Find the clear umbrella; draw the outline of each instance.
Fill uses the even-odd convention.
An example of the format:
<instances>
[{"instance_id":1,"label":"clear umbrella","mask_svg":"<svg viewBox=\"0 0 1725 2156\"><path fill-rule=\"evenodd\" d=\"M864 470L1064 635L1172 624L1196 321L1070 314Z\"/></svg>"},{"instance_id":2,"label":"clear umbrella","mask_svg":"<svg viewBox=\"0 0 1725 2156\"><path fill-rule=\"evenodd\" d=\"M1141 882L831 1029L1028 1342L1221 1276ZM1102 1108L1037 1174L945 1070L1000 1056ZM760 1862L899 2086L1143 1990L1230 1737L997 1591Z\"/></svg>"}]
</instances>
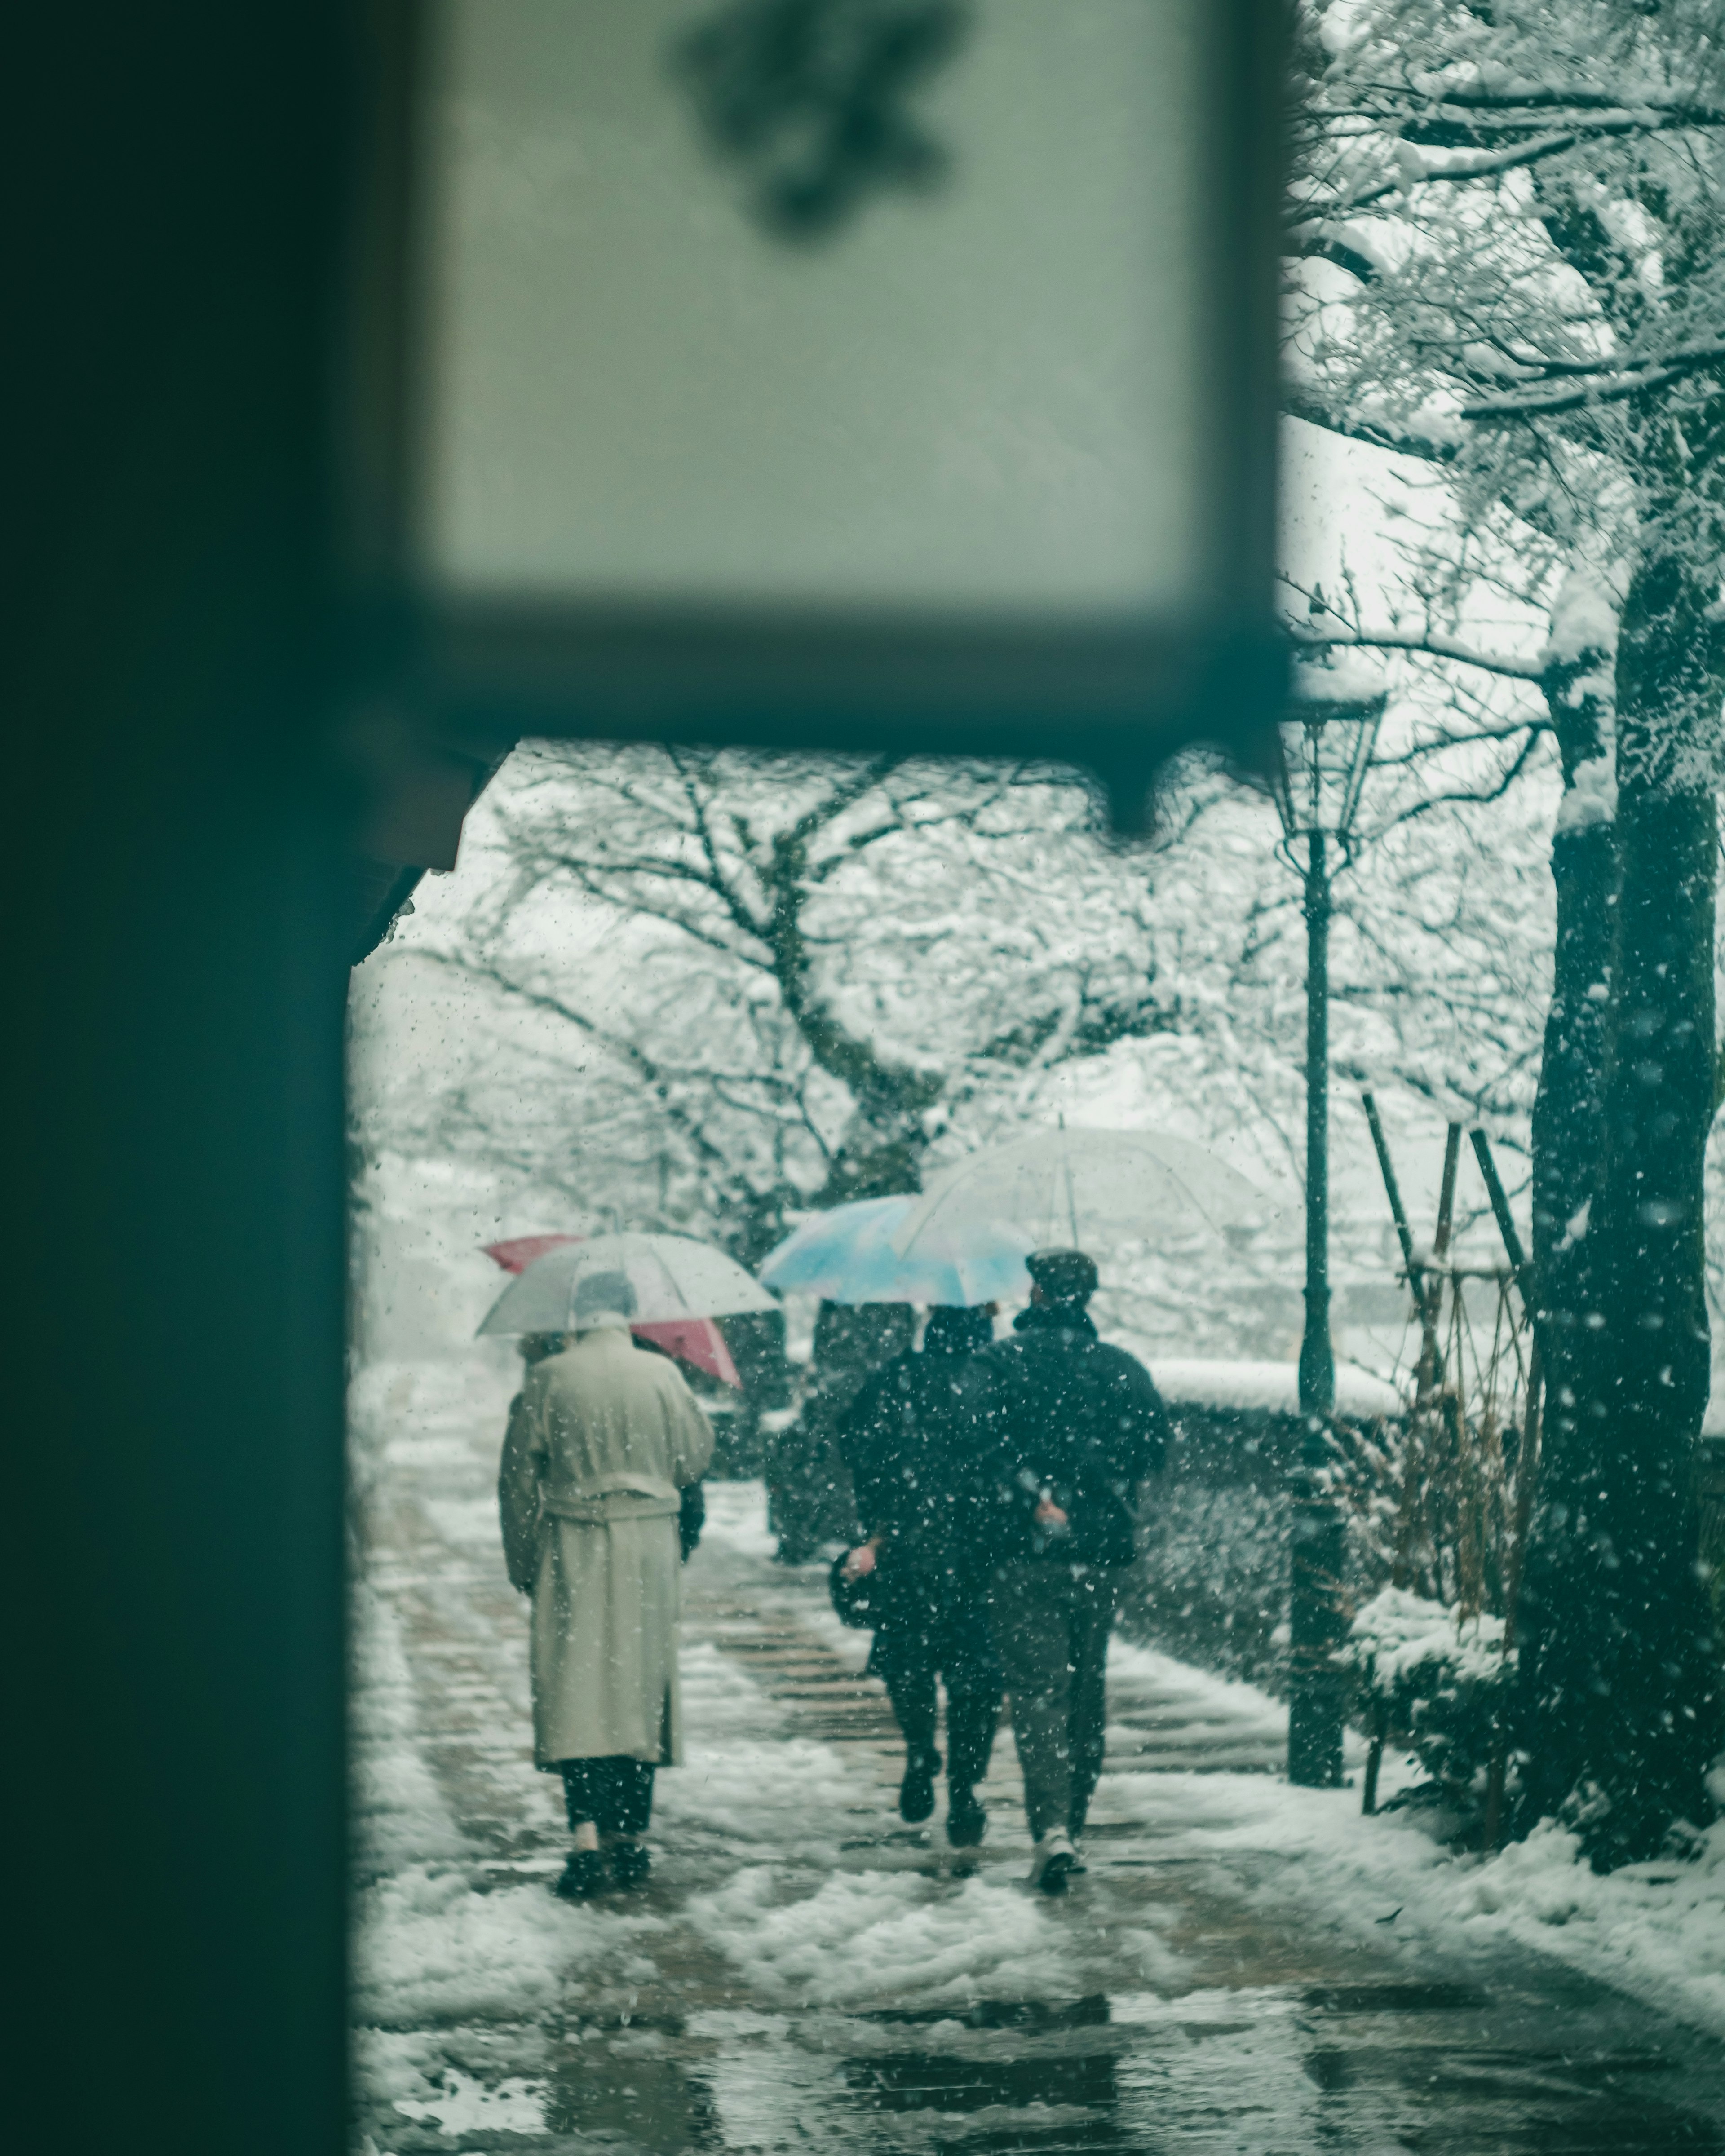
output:
<instances>
[{"instance_id":1,"label":"clear umbrella","mask_svg":"<svg viewBox=\"0 0 1725 2156\"><path fill-rule=\"evenodd\" d=\"M1030 1286L1024 1260L1034 1244L1028 1235L1009 1224L990 1219L970 1219L925 1238L908 1257L894 1249L893 1237L917 1201L909 1195L841 1204L805 1222L773 1250L759 1271L763 1284L778 1290L796 1290L846 1306L880 1301L965 1306L1025 1296Z\"/></svg>"},{"instance_id":2,"label":"clear umbrella","mask_svg":"<svg viewBox=\"0 0 1725 2156\"><path fill-rule=\"evenodd\" d=\"M529 1264L504 1292L479 1327L480 1335L567 1332L572 1323L572 1301L578 1281L590 1274L623 1271L636 1290L636 1321L644 1323L778 1309L777 1301L745 1269L720 1250L691 1237L667 1234L623 1233L597 1236L548 1251Z\"/></svg>"},{"instance_id":3,"label":"clear umbrella","mask_svg":"<svg viewBox=\"0 0 1725 2156\"><path fill-rule=\"evenodd\" d=\"M742 1379L718 1322L710 1317L680 1317L655 1322L635 1320L630 1332L675 1358L709 1373L732 1389L742 1390ZM509 1239L482 1246L486 1255L510 1274L519 1275L538 1257L554 1249L570 1246L583 1238L559 1232Z\"/></svg>"},{"instance_id":4,"label":"clear umbrella","mask_svg":"<svg viewBox=\"0 0 1725 2156\"><path fill-rule=\"evenodd\" d=\"M1141 1132L1064 1127L1039 1131L973 1156L938 1174L892 1237L896 1249L906 1257L978 1219L1009 1222L1028 1235L1036 1248L1090 1248L1208 1228L1217 1230L1261 1218L1269 1208L1266 1195L1244 1176L1191 1142Z\"/></svg>"}]
</instances>

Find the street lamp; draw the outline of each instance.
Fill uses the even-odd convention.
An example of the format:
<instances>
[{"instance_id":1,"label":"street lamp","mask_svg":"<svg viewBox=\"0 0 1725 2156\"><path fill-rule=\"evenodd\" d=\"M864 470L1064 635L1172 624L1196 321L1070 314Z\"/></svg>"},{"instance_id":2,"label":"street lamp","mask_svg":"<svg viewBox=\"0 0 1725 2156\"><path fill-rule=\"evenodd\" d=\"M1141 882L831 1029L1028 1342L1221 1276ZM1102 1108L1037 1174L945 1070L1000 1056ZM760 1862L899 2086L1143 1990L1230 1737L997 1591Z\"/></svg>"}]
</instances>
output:
<instances>
[{"instance_id":1,"label":"street lamp","mask_svg":"<svg viewBox=\"0 0 1725 2156\"><path fill-rule=\"evenodd\" d=\"M1291 1666L1288 1774L1292 1783L1335 1787L1342 1779L1343 1680L1332 1660L1342 1635L1340 1591L1345 1558L1345 1531L1341 1512L1323 1486L1336 1393L1328 1276L1328 942L1333 870L1351 856L1355 817L1387 696L1373 671L1353 654L1330 654L1323 661L1302 662L1294 668L1290 713L1281 728L1283 757L1275 790L1288 857L1301 875L1307 942L1306 1283L1304 1328L1298 1369L1301 1449L1294 1479L1291 1594Z\"/></svg>"}]
</instances>

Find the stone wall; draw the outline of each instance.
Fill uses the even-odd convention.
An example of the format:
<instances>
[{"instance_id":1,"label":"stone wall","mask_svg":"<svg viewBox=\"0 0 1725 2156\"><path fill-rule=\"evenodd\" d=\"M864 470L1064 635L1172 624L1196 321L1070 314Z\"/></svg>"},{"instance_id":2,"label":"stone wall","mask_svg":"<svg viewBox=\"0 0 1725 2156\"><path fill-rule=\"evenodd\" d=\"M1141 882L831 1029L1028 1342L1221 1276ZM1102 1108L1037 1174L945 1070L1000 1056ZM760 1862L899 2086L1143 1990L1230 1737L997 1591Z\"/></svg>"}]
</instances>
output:
<instances>
[{"instance_id":1,"label":"stone wall","mask_svg":"<svg viewBox=\"0 0 1725 2156\"><path fill-rule=\"evenodd\" d=\"M1121 1625L1130 1636L1221 1675L1242 1678L1280 1695L1286 1690L1291 1477L1299 1457L1301 1424L1296 1414L1277 1409L1168 1401L1171 1431L1166 1468L1153 1491L1141 1535L1141 1553L1122 1608ZM1383 1583L1362 1577L1348 1585L1368 1594Z\"/></svg>"}]
</instances>

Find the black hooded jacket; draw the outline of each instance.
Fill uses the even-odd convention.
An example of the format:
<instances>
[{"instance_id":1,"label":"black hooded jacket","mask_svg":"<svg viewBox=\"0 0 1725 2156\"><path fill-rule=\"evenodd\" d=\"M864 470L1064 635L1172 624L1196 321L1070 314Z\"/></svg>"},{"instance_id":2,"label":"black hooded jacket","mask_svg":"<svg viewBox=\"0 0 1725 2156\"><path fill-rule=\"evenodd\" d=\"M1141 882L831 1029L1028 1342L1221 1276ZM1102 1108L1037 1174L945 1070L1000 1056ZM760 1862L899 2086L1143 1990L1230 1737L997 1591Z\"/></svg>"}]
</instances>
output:
<instances>
[{"instance_id":1,"label":"black hooded jacket","mask_svg":"<svg viewBox=\"0 0 1725 2156\"><path fill-rule=\"evenodd\" d=\"M883 1537L897 1563L931 1572L957 1569L974 1537L976 1505L971 1465L975 1443L968 1426L963 1378L975 1349L988 1343L992 1329L987 1312L941 1308L931 1313L922 1352L901 1355L874 1375L860 1391L845 1421L840 1444L853 1480L857 1513L865 1535Z\"/></svg>"},{"instance_id":2,"label":"black hooded jacket","mask_svg":"<svg viewBox=\"0 0 1725 2156\"><path fill-rule=\"evenodd\" d=\"M1081 1305L1031 1305L1015 1322L1015 1336L972 1358L965 1375L966 1424L976 1447L974 1474L983 1509L979 1527L992 1563L1038 1557L1108 1565L1127 1564L1134 1555L1133 1520L1129 1507L1136 1486L1162 1466L1165 1446L1164 1411L1149 1373L1130 1353L1101 1341ZM1067 1515L1067 1526L1050 1531L1033 1518L1045 1493Z\"/></svg>"}]
</instances>

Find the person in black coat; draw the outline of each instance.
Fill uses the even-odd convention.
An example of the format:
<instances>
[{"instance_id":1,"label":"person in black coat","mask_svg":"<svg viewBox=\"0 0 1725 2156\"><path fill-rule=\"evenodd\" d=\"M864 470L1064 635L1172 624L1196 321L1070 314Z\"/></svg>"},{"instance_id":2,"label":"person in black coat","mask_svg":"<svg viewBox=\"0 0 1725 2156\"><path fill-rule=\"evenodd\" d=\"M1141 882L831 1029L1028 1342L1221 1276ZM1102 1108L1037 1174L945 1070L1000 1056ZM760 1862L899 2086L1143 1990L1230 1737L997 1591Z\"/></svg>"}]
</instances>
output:
<instances>
[{"instance_id":1,"label":"person in black coat","mask_svg":"<svg viewBox=\"0 0 1725 2156\"><path fill-rule=\"evenodd\" d=\"M992 1306L977 1309L941 1307L930 1311L922 1352L904 1354L875 1374L860 1392L844 1424L842 1443L866 1541L850 1553L845 1570L854 1579L879 1569L880 1615L868 1666L886 1686L907 1749L899 1809L906 1822L918 1823L932 1815L941 1758L935 1747L937 1674L947 1685L948 1840L964 1848L981 1842L987 1820L974 1785L984 1777L999 1722L1003 1687L988 1629L986 1575L977 1562L976 1506L969 1467L974 1444L965 1426L964 1373L971 1354L992 1339Z\"/></svg>"},{"instance_id":2,"label":"person in black coat","mask_svg":"<svg viewBox=\"0 0 1725 2156\"><path fill-rule=\"evenodd\" d=\"M843 1457L843 1430L851 1409L870 1378L911 1350L915 1313L903 1303L841 1305L823 1301L815 1320L811 1384L795 1420L769 1443L766 1460L769 1527L778 1537L778 1562L799 1566L814 1557L821 1543L848 1539L855 1523L854 1495Z\"/></svg>"},{"instance_id":3,"label":"person in black coat","mask_svg":"<svg viewBox=\"0 0 1725 2156\"><path fill-rule=\"evenodd\" d=\"M1027 1818L1036 1846L1032 1876L1048 1892L1063 1892L1102 1764L1106 1722L1105 1662L1121 1575L1134 1557L1137 1486L1163 1465L1164 1410L1149 1373L1129 1353L1100 1341L1086 1306L1098 1281L1094 1261L1076 1250L1031 1255L1032 1302L1016 1321L1014 1336L975 1357L967 1377L979 1534L990 1561L993 1635L1003 1666L1024 1782Z\"/></svg>"}]
</instances>

